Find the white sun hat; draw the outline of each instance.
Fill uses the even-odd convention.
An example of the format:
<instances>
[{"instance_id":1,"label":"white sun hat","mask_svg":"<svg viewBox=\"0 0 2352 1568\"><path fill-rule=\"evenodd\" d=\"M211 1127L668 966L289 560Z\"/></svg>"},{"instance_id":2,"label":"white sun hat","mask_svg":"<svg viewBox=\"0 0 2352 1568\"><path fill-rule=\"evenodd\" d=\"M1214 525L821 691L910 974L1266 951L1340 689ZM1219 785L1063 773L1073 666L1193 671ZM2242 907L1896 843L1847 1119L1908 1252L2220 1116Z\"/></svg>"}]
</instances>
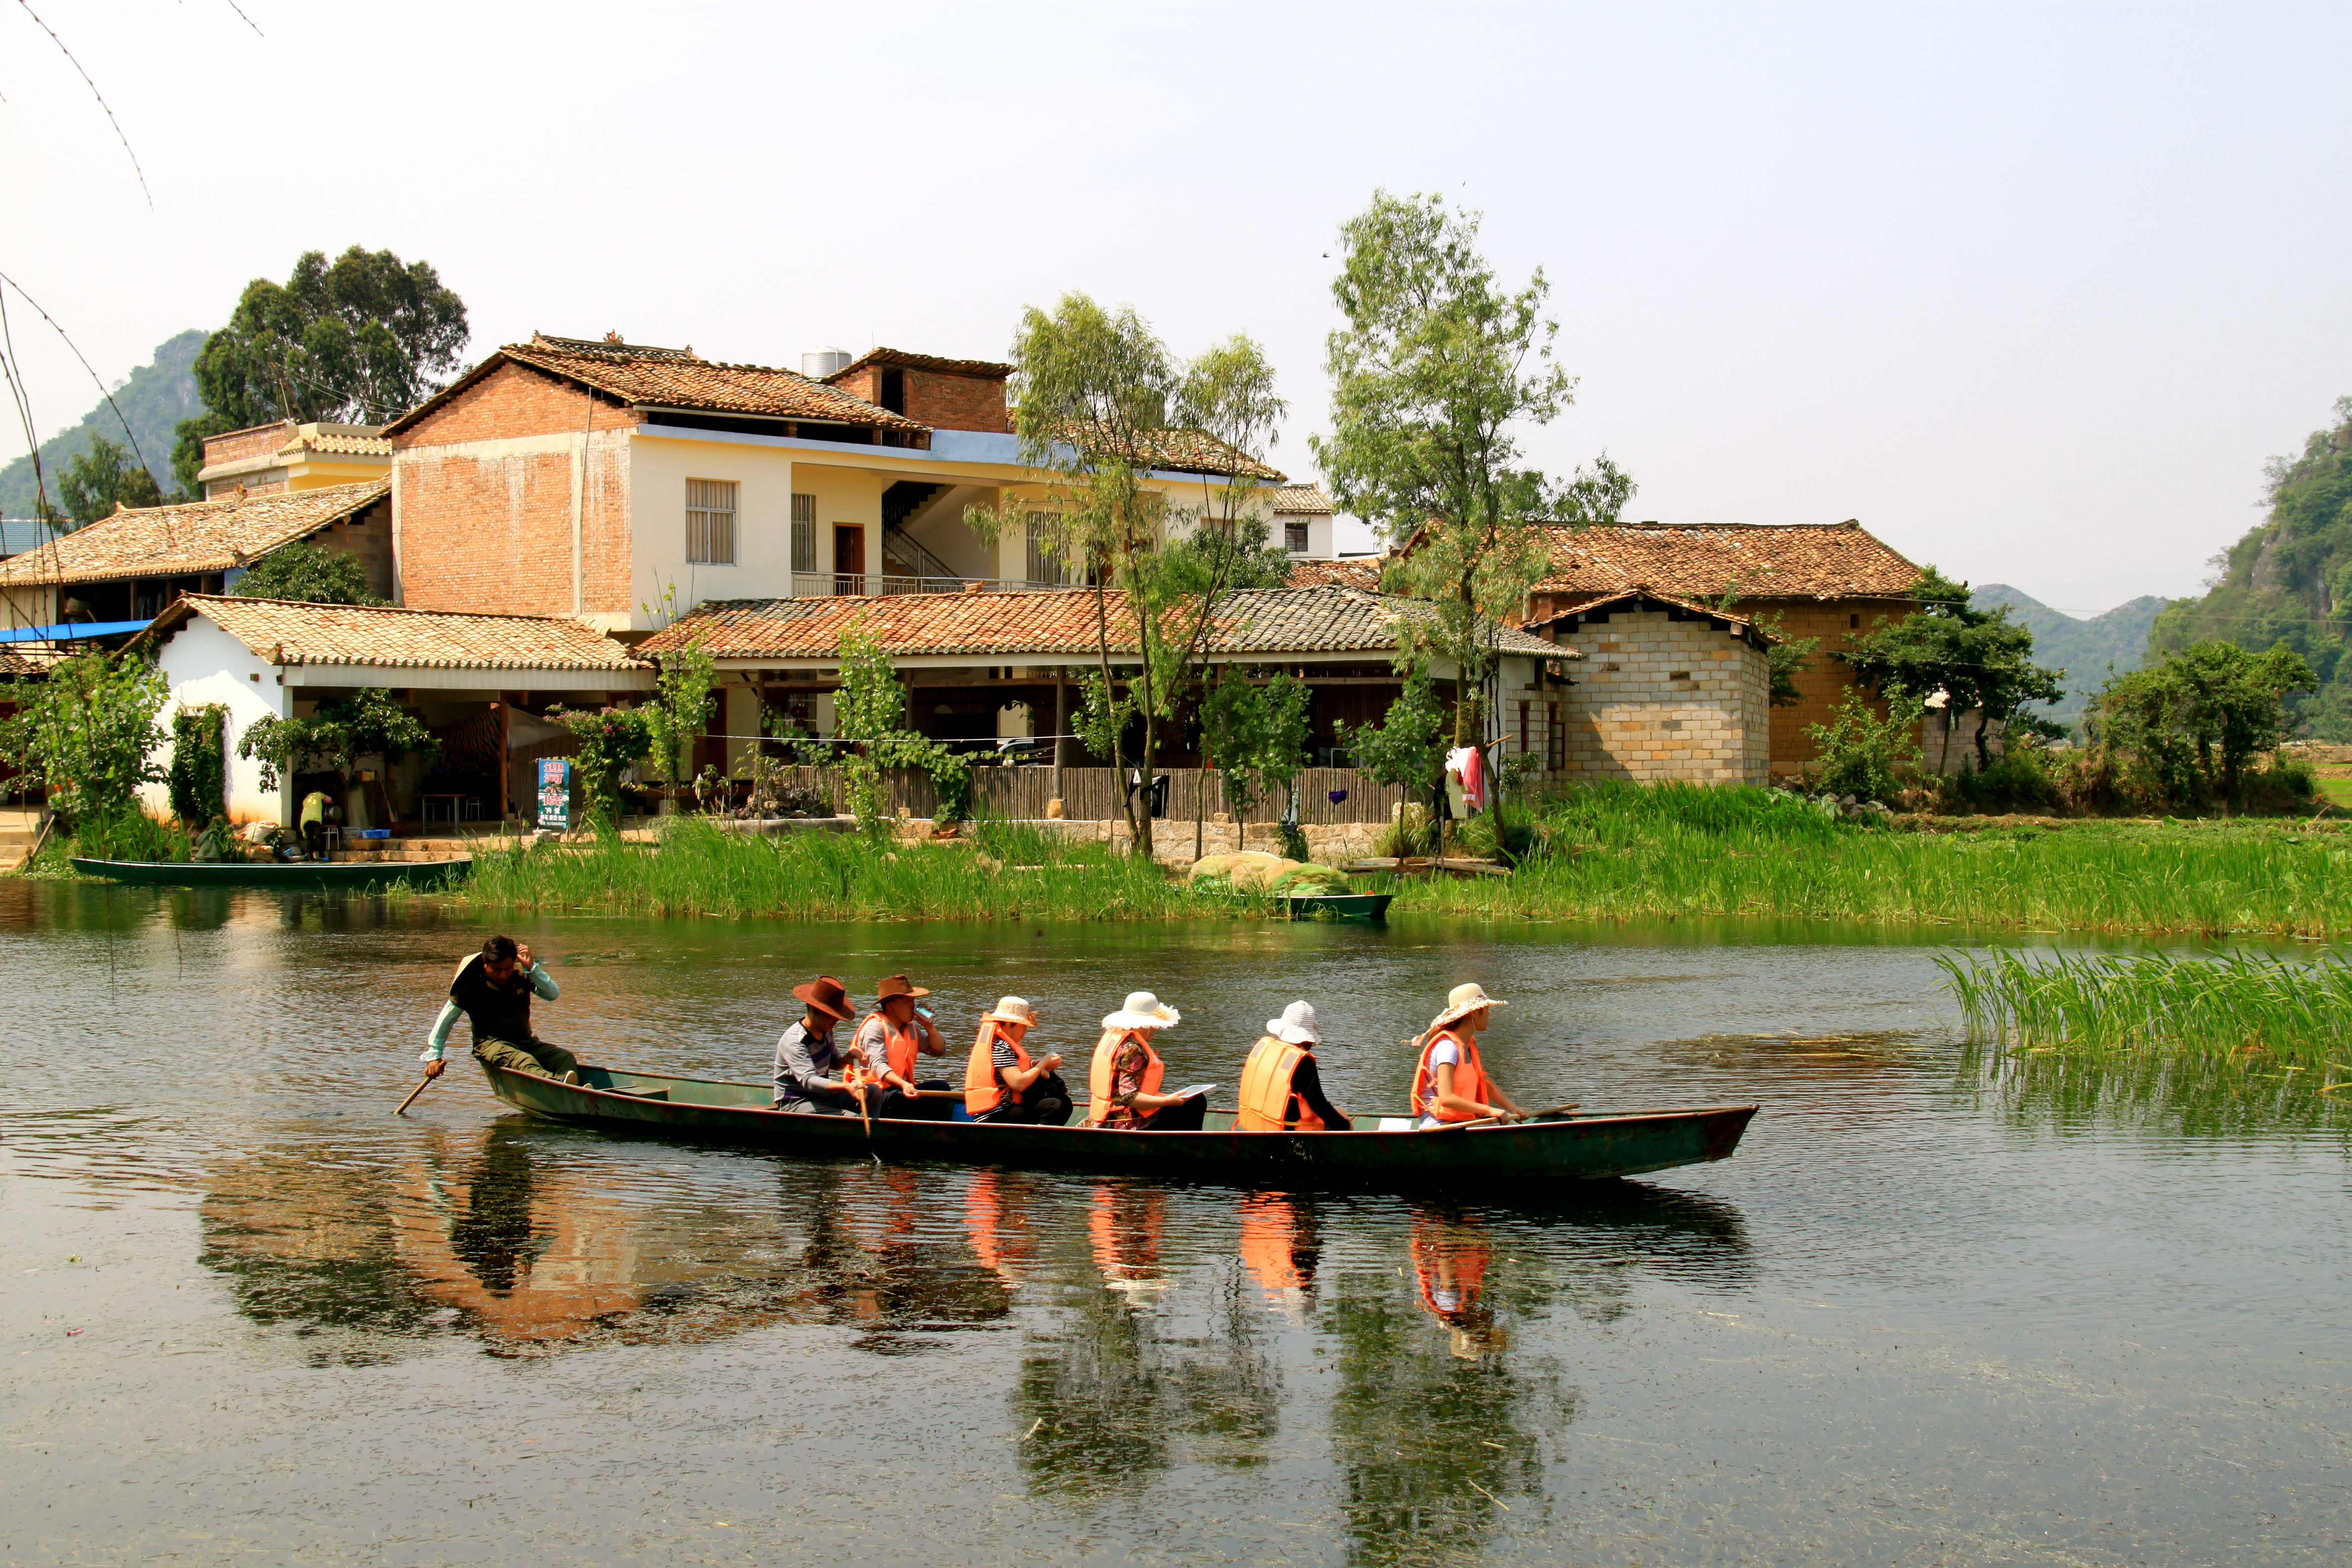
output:
<instances>
[{"instance_id":1,"label":"white sun hat","mask_svg":"<svg viewBox=\"0 0 2352 1568\"><path fill-rule=\"evenodd\" d=\"M983 1022L990 1021L1034 1026L1037 1021L1034 1007L1029 1002L1017 996L1007 995L1001 998L992 1010L983 1016Z\"/></svg>"},{"instance_id":2,"label":"white sun hat","mask_svg":"<svg viewBox=\"0 0 2352 1568\"><path fill-rule=\"evenodd\" d=\"M1286 1005L1280 1018L1268 1021L1265 1026L1269 1035L1286 1043L1296 1045L1311 1045L1320 1043L1315 1009L1303 999Z\"/></svg>"},{"instance_id":3,"label":"white sun hat","mask_svg":"<svg viewBox=\"0 0 2352 1568\"><path fill-rule=\"evenodd\" d=\"M1507 1006L1508 1003L1487 996L1479 984L1473 982L1458 985L1450 991L1446 1006L1432 1022L1430 1028L1437 1029L1485 1008Z\"/></svg>"},{"instance_id":4,"label":"white sun hat","mask_svg":"<svg viewBox=\"0 0 2352 1568\"><path fill-rule=\"evenodd\" d=\"M1159 1001L1154 994L1141 991L1128 994L1122 1009L1106 1016L1101 1022L1106 1030L1156 1029L1176 1026L1181 1020L1178 1010Z\"/></svg>"}]
</instances>

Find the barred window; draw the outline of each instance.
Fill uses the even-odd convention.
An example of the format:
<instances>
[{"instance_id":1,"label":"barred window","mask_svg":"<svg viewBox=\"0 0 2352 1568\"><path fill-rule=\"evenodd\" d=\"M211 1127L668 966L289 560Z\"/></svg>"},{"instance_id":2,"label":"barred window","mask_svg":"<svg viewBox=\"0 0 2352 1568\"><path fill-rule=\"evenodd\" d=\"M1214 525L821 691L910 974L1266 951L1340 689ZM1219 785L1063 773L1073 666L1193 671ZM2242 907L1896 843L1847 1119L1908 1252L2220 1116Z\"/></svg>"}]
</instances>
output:
<instances>
[{"instance_id":1,"label":"barred window","mask_svg":"<svg viewBox=\"0 0 2352 1568\"><path fill-rule=\"evenodd\" d=\"M794 493L792 498L791 571L813 574L816 571L816 500L813 494Z\"/></svg>"},{"instance_id":2,"label":"barred window","mask_svg":"<svg viewBox=\"0 0 2352 1568\"><path fill-rule=\"evenodd\" d=\"M1045 537L1052 515L1043 511L1031 511L1025 517L1026 554L1025 581L1034 584L1060 584L1066 581L1065 564L1058 552L1053 549Z\"/></svg>"},{"instance_id":3,"label":"barred window","mask_svg":"<svg viewBox=\"0 0 2352 1568\"><path fill-rule=\"evenodd\" d=\"M687 479L687 561L690 563L732 564L735 561L736 515L738 486L736 482L691 479Z\"/></svg>"}]
</instances>

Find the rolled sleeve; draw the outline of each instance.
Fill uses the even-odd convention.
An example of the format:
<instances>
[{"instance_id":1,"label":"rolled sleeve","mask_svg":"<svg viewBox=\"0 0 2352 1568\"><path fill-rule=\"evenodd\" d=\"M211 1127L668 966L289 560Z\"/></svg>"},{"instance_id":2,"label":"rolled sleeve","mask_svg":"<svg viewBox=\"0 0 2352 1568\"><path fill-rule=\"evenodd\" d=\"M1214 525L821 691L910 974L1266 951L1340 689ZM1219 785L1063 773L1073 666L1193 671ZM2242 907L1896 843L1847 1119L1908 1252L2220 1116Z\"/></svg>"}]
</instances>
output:
<instances>
[{"instance_id":1,"label":"rolled sleeve","mask_svg":"<svg viewBox=\"0 0 2352 1568\"><path fill-rule=\"evenodd\" d=\"M560 996L560 989L555 980L543 965L535 963L530 975L530 984L536 995L544 1000L554 1000Z\"/></svg>"}]
</instances>

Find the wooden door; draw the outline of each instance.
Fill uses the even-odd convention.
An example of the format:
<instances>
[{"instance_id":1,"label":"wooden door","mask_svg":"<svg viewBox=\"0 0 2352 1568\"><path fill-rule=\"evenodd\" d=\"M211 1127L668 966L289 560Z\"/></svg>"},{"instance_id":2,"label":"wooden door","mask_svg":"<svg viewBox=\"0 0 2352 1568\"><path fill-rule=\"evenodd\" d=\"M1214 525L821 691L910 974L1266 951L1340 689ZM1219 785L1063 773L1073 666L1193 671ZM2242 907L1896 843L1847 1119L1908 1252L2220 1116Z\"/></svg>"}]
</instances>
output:
<instances>
[{"instance_id":1,"label":"wooden door","mask_svg":"<svg viewBox=\"0 0 2352 1568\"><path fill-rule=\"evenodd\" d=\"M834 529L835 590L835 595L856 595L866 593L865 530L863 526L835 525Z\"/></svg>"}]
</instances>

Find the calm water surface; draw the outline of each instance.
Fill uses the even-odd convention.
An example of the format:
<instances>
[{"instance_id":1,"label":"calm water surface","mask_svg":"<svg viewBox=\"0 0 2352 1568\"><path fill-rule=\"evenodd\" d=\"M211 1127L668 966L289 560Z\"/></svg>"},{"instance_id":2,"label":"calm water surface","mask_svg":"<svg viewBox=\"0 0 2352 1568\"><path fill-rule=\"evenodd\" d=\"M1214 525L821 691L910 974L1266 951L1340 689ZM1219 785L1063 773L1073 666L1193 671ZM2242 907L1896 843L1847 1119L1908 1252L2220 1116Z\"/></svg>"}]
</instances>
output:
<instances>
[{"instance_id":1,"label":"calm water surface","mask_svg":"<svg viewBox=\"0 0 2352 1568\"><path fill-rule=\"evenodd\" d=\"M1522 1100L1632 1106L1758 1100L1765 1106L1734 1161L1635 1181L1550 1191L1486 1184L1408 1200L835 1162L645 1142L528 1121L497 1104L467 1060L394 1121L449 969L482 931L356 901L0 886L0 1563L2342 1563L2352 1552L2347 1114L2294 1078L1984 1061L1956 1041L1927 945L1685 928L889 928L551 921L522 929L563 984L540 1027L592 1060L756 1079L811 967L843 973L859 994L898 969L931 986L952 1043L1001 992L1037 1001L1047 1042L1083 1060L1095 1018L1141 987L1184 1010L1164 1047L1174 1079L1232 1082L1261 1022L1302 994L1323 1013L1326 1084L1350 1109L1395 1108L1409 1069L1401 1041L1465 977L1510 1000L1486 1056Z\"/></svg>"}]
</instances>

